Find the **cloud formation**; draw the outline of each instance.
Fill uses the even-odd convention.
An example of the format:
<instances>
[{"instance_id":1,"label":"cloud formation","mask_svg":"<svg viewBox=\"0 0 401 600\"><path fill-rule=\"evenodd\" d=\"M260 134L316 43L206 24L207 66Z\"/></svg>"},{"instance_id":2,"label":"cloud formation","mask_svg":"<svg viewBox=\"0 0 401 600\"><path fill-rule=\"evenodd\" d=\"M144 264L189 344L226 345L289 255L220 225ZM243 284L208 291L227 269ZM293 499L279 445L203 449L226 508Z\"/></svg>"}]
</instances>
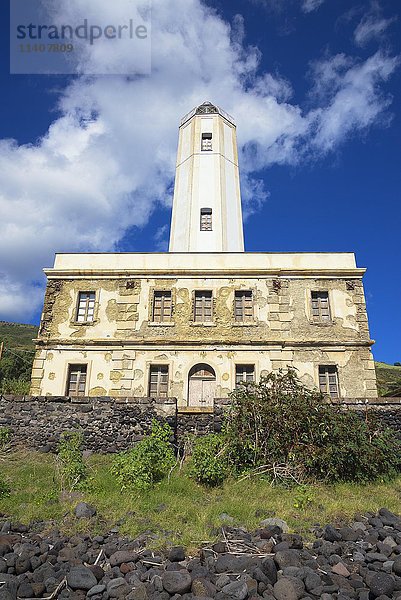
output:
<instances>
[{"instance_id":1,"label":"cloud formation","mask_svg":"<svg viewBox=\"0 0 401 600\"><path fill-rule=\"evenodd\" d=\"M308 13L312 12L316 10L323 4L325 0L303 0L302 4L302 8L303 12Z\"/></svg>"},{"instance_id":2,"label":"cloud formation","mask_svg":"<svg viewBox=\"0 0 401 600\"><path fill-rule=\"evenodd\" d=\"M378 2L372 1L370 10L361 18L354 32L354 37L355 43L359 46L366 46L369 42L382 39L389 26L397 20L397 17L386 18L382 16L381 8Z\"/></svg>"},{"instance_id":3,"label":"cloud formation","mask_svg":"<svg viewBox=\"0 0 401 600\"><path fill-rule=\"evenodd\" d=\"M20 146L13 140L1 140L0 149L0 319L28 319L41 304L41 268L52 265L54 251L108 251L114 249L129 228L145 226L157 205L168 206L171 201L171 187L174 174L178 121L193 107L208 99L221 106L236 118L240 151L244 213L249 214L258 209L268 196L260 172L274 164L296 164L338 148L349 136L382 122L390 101L382 86L397 67L397 60L379 51L365 61L357 61L341 54L318 61L312 67L311 107L306 111L292 101L292 86L284 77L260 71L261 54L258 48L245 45L243 21L238 15L232 27L215 12L197 0L154 0L152 18L153 69L151 77L78 77L64 90L58 106L61 115L36 144ZM70 0L54 18L67 21L82 4L106 19L123 0L111 4L108 0ZM82 64L102 65L105 50L101 45L81 57ZM119 51L106 57L108 66L123 63L128 74L131 68L130 53ZM161 229L155 241L157 247L163 247L166 230Z\"/></svg>"}]
</instances>

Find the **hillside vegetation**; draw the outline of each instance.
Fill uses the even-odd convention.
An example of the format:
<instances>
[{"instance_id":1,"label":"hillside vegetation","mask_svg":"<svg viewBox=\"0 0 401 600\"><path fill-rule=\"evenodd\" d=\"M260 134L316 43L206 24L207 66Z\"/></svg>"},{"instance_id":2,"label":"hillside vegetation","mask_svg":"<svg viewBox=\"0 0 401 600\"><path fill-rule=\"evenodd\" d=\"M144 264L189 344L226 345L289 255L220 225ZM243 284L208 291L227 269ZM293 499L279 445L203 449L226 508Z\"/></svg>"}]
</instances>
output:
<instances>
[{"instance_id":1,"label":"hillside vegetation","mask_svg":"<svg viewBox=\"0 0 401 600\"><path fill-rule=\"evenodd\" d=\"M0 393L6 393L25 394L29 392L29 387L30 377L34 355L34 344L33 339L37 337L38 327L31 325L5 322L0 320L0 343L4 342L3 353L0 362Z\"/></svg>"},{"instance_id":2,"label":"hillside vegetation","mask_svg":"<svg viewBox=\"0 0 401 600\"><path fill-rule=\"evenodd\" d=\"M401 397L401 366L395 366L380 362L375 363L379 395L385 397Z\"/></svg>"},{"instance_id":3,"label":"hillside vegetation","mask_svg":"<svg viewBox=\"0 0 401 600\"><path fill-rule=\"evenodd\" d=\"M14 323L0 321L0 342L3 341L5 346L8 346L12 349L34 349L34 344L32 340L37 337L38 327L34 325Z\"/></svg>"}]
</instances>

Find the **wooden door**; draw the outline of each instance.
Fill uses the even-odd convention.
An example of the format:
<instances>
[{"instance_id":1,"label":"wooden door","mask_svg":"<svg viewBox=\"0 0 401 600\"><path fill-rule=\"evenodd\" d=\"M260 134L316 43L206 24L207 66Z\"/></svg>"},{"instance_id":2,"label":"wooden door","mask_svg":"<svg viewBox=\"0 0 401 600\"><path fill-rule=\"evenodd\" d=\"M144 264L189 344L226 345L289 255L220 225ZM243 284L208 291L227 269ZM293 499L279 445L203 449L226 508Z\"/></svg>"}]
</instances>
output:
<instances>
[{"instance_id":1,"label":"wooden door","mask_svg":"<svg viewBox=\"0 0 401 600\"><path fill-rule=\"evenodd\" d=\"M200 364L202 365L197 365L191 369L189 376L188 391L188 406L213 406L214 399L215 395L216 381L214 370L207 365Z\"/></svg>"}]
</instances>

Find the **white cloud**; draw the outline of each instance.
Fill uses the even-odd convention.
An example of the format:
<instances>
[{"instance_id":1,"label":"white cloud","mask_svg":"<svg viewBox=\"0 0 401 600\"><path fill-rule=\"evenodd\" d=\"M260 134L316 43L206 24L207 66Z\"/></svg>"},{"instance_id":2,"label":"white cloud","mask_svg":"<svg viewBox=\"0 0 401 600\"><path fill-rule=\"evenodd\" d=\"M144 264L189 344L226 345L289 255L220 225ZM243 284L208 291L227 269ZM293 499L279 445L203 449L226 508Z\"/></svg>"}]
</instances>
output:
<instances>
[{"instance_id":1,"label":"white cloud","mask_svg":"<svg viewBox=\"0 0 401 600\"><path fill-rule=\"evenodd\" d=\"M383 94L380 90L380 84L389 78L399 63L399 59L395 57L390 57L379 51L364 62L350 66L350 60L342 55L338 55L317 64L315 68L315 88L320 98L326 97L325 105L310 112L310 121L314 130L312 144L318 152L327 152L334 149L340 141L359 131L366 130L374 124L380 122L385 123L388 117L384 112L391 102L391 98Z\"/></svg>"},{"instance_id":2,"label":"white cloud","mask_svg":"<svg viewBox=\"0 0 401 600\"><path fill-rule=\"evenodd\" d=\"M254 4L259 5L277 14L281 14L293 8L300 9L305 13L310 13L316 11L326 0L249 0Z\"/></svg>"},{"instance_id":3,"label":"white cloud","mask_svg":"<svg viewBox=\"0 0 401 600\"><path fill-rule=\"evenodd\" d=\"M374 9L373 12L364 15L354 31L354 37L355 43L359 46L364 46L373 40L381 39L390 25L398 19L396 17L388 18L381 17Z\"/></svg>"},{"instance_id":4,"label":"white cloud","mask_svg":"<svg viewBox=\"0 0 401 600\"><path fill-rule=\"evenodd\" d=\"M42 267L52 265L54 251L105 251L113 249L129 228L146 224L158 203L168 207L171 200L171 185L174 174L178 122L190 109L205 100L211 100L236 117L241 156L242 184L245 215L257 209L267 198L259 172L273 164L297 164L313 152L322 153L335 149L353 132L364 130L380 120L390 101L380 86L396 68L396 60L379 52L359 64L342 55L314 64L314 107L307 112L291 102L292 92L290 83L276 74L259 73L260 50L244 46L243 20L236 16L234 30L213 11L198 0L154 0L152 20L153 71L150 77L78 77L66 88L59 103L60 116L36 144L19 146L11 140L0 141L0 319L28 319L41 303L37 285ZM84 5L107 18L112 4L105 0L73 0L63 4L61 18L67 20L78 6ZM130 52L107 56L108 65L123 62L128 73L132 67ZM95 50L92 54L83 56L82 60L99 67L104 59L103 52ZM155 244L163 244L164 229Z\"/></svg>"},{"instance_id":5,"label":"white cloud","mask_svg":"<svg viewBox=\"0 0 401 600\"><path fill-rule=\"evenodd\" d=\"M312 12L316 10L323 4L325 0L303 0L302 7L303 12L308 13Z\"/></svg>"}]
</instances>

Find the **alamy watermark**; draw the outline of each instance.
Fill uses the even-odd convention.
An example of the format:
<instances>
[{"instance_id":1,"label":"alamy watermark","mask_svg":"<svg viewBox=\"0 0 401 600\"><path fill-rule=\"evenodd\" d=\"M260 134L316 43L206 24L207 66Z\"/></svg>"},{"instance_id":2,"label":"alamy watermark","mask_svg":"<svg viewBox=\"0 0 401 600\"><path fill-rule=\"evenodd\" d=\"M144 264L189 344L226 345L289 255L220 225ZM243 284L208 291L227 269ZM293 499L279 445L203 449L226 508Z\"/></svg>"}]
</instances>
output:
<instances>
[{"instance_id":1,"label":"alamy watermark","mask_svg":"<svg viewBox=\"0 0 401 600\"><path fill-rule=\"evenodd\" d=\"M150 0L114 0L113 4L119 17L113 22L109 15L108 19L85 15L85 0L82 0L82 12L74 17L68 16L68 11L59 10L64 0L10 0L10 72L17 74L117 74L131 75L149 74L151 69L151 51Z\"/></svg>"}]
</instances>

